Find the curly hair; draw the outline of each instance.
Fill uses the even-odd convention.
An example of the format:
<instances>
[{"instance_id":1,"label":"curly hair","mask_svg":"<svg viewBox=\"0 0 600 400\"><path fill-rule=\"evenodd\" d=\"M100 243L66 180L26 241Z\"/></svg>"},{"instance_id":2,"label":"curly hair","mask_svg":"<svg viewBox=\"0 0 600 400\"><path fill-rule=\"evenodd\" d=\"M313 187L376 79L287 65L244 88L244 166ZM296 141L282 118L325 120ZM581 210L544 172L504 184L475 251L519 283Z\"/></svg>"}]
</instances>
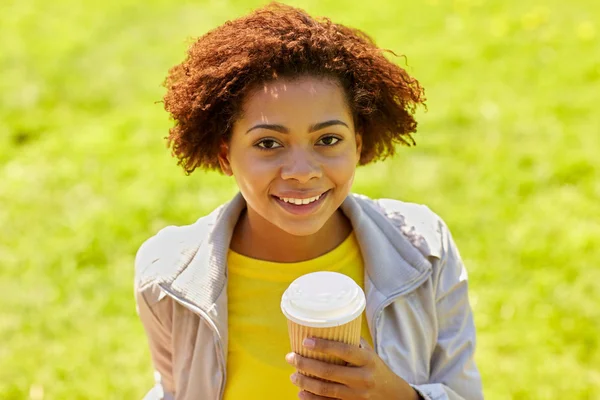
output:
<instances>
[{"instance_id":1,"label":"curly hair","mask_svg":"<svg viewBox=\"0 0 600 400\"><path fill-rule=\"evenodd\" d=\"M424 91L417 80L384 56L385 52L394 53L377 47L372 39L362 31L333 23L327 18L315 19L300 9L278 3L272 3L243 17L227 22L197 39L189 48L186 59L181 63L171 68L164 82L167 92L164 97L164 106L175 122L166 139L174 155L188 175L197 168L220 170L217 156L222 142L229 141L233 124L239 115L245 95L258 85L283 77L293 78L306 75L335 78L342 86L355 121L356 131L362 133L363 145L359 165L394 155L396 143L410 146L416 144L411 134L416 132L417 123L413 116L417 106L425 102Z\"/></svg>"}]
</instances>

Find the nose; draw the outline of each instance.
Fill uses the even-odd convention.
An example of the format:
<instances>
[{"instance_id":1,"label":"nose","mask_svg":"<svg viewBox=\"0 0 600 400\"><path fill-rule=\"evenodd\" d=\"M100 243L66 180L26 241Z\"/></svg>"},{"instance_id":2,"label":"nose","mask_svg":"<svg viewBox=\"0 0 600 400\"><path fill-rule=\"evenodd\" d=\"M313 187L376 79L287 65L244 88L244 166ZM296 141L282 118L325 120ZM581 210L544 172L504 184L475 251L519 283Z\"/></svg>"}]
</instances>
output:
<instances>
[{"instance_id":1,"label":"nose","mask_svg":"<svg viewBox=\"0 0 600 400\"><path fill-rule=\"evenodd\" d=\"M302 149L295 149L295 150L287 154L281 170L281 177L285 180L292 179L304 184L312 179L317 179L322 177L322 169L320 164L314 155L309 151Z\"/></svg>"}]
</instances>

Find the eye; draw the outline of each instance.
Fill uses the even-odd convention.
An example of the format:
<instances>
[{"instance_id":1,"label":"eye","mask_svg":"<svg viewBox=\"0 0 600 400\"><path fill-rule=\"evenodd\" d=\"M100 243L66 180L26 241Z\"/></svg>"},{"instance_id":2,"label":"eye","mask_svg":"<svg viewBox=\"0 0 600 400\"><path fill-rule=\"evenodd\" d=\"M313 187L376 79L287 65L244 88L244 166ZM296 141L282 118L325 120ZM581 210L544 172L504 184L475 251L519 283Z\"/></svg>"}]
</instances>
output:
<instances>
[{"instance_id":1,"label":"eye","mask_svg":"<svg viewBox=\"0 0 600 400\"><path fill-rule=\"evenodd\" d=\"M317 143L321 143L321 145L326 146L332 146L338 143L341 139L335 136L333 136L329 135L331 136L326 136L320 139Z\"/></svg>"},{"instance_id":2,"label":"eye","mask_svg":"<svg viewBox=\"0 0 600 400\"><path fill-rule=\"evenodd\" d=\"M272 139L263 139L254 145L261 149L266 150L274 149L282 146L274 140Z\"/></svg>"}]
</instances>

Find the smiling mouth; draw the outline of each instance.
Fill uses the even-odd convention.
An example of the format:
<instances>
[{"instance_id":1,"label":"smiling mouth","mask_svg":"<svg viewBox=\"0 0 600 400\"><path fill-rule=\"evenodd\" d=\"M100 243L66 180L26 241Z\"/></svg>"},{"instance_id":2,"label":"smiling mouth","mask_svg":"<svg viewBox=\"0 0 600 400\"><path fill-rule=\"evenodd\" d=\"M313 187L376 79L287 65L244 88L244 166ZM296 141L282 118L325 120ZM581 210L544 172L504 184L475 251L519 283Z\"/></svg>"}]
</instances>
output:
<instances>
[{"instance_id":1,"label":"smiling mouth","mask_svg":"<svg viewBox=\"0 0 600 400\"><path fill-rule=\"evenodd\" d=\"M307 215L311 214L319 209L321 205L325 200L331 190L328 190L316 196L305 198L295 198L281 197L273 195L273 197L279 205L289 212L293 214L300 215Z\"/></svg>"},{"instance_id":2,"label":"smiling mouth","mask_svg":"<svg viewBox=\"0 0 600 400\"><path fill-rule=\"evenodd\" d=\"M295 205L305 205L318 201L324 193L317 196L302 199L298 198L288 198L276 196L279 200L283 201L283 202Z\"/></svg>"}]
</instances>

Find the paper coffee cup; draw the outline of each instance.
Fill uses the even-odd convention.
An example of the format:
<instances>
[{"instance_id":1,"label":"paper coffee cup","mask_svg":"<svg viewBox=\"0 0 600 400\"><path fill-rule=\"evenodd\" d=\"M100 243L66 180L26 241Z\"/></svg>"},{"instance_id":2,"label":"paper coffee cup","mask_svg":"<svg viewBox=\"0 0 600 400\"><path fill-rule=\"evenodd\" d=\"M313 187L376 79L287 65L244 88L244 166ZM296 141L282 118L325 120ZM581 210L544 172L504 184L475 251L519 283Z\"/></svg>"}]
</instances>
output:
<instances>
[{"instance_id":1,"label":"paper coffee cup","mask_svg":"<svg viewBox=\"0 0 600 400\"><path fill-rule=\"evenodd\" d=\"M288 320L288 328L292 351L306 357L341 365L346 362L336 357L329 356L306 349L302 344L304 339L308 337L315 337L337 341L357 346L360 344L362 314L366 305L365 294L352 278L336 272L323 271L304 275L293 281L282 296L281 307L282 311Z\"/></svg>"}]
</instances>

